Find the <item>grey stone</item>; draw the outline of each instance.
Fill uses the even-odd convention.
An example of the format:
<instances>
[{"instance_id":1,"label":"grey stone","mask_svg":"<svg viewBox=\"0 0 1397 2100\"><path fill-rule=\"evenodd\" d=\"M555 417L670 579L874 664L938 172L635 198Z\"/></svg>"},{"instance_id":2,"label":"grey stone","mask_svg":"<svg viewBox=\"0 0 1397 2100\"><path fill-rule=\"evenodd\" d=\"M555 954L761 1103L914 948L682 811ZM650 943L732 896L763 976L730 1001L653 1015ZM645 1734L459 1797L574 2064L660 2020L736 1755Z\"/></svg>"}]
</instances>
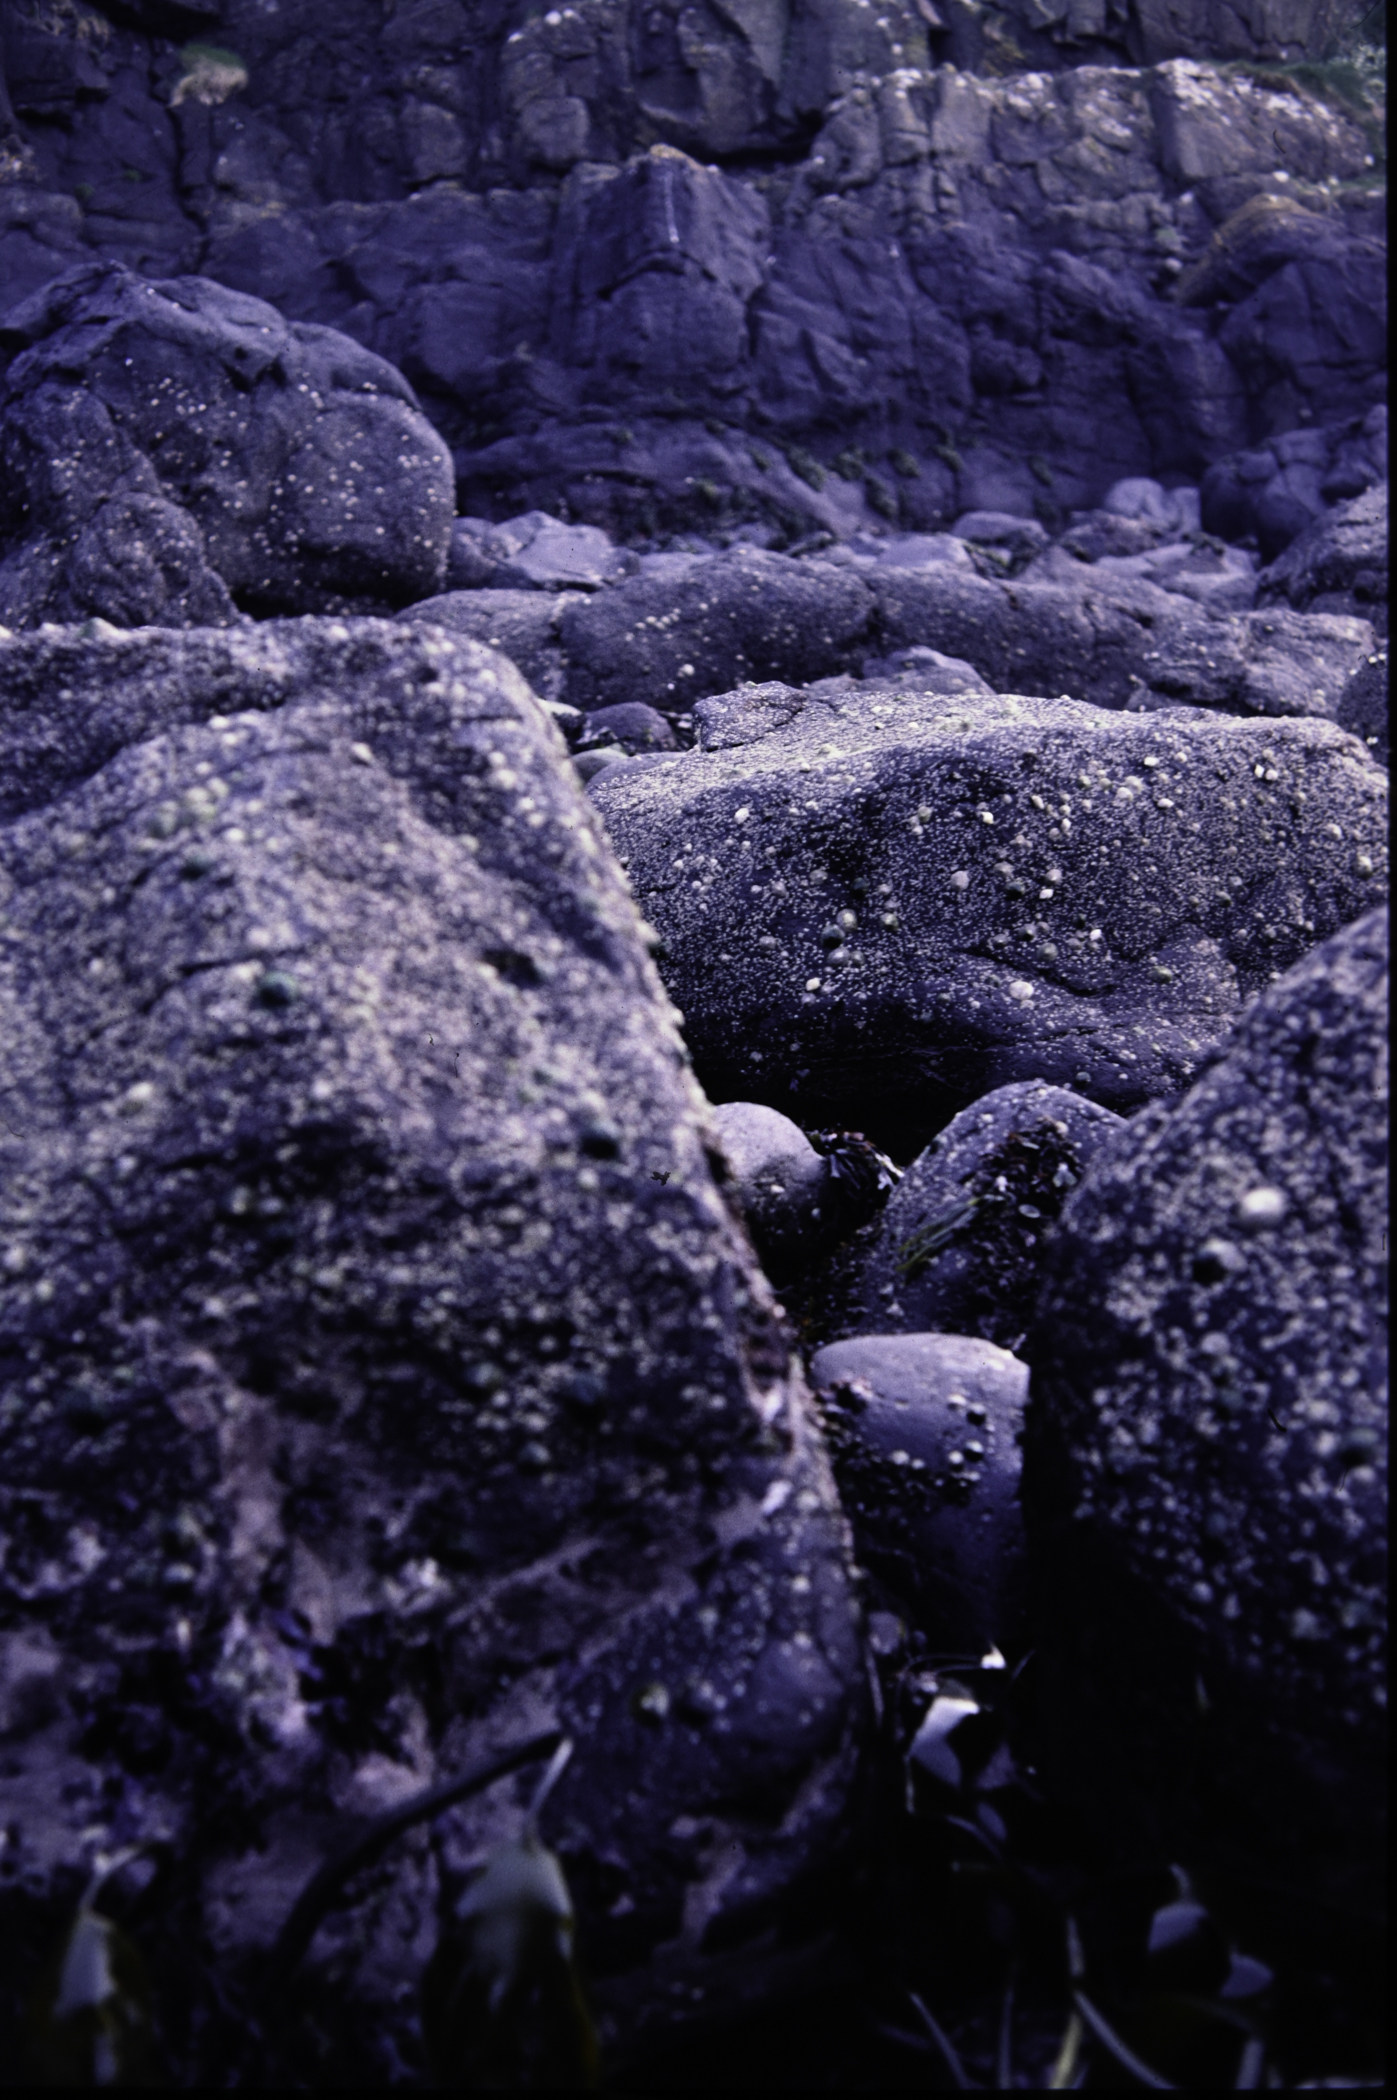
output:
<instances>
[{"instance_id":1,"label":"grey stone","mask_svg":"<svg viewBox=\"0 0 1397 2100\"><path fill-rule=\"evenodd\" d=\"M1087 1166L1121 1125L1121 1117L1066 1088L1028 1080L998 1089L962 1110L910 1166L848 1268L836 1320L840 1333L940 1331L986 1339L1013 1351L1028 1329L1053 1224Z\"/></svg>"},{"instance_id":2,"label":"grey stone","mask_svg":"<svg viewBox=\"0 0 1397 2100\"><path fill-rule=\"evenodd\" d=\"M911 1610L936 1649L962 1652L976 1660L991 1649L1016 1646L1022 1630L1024 1541L1019 1496L1023 1413L1028 1391L1028 1370L1013 1355L984 1341L951 1333L875 1333L827 1345L810 1360L844 1504L850 1515L858 1554Z\"/></svg>"},{"instance_id":3,"label":"grey stone","mask_svg":"<svg viewBox=\"0 0 1397 2100\"><path fill-rule=\"evenodd\" d=\"M370 1814L555 1720L576 1750L548 1812L593 1962L592 2002L612 2044L769 1990L759 1931L809 1947L800 1889L846 1845L867 1702L843 1526L806 1393L768 1290L712 1179L712 1130L632 903L554 729L507 661L438 629L312 619L237 631L49 632L0 644L0 704L51 763L5 768L11 808L0 830L3 1210L0 1283L2 1692L23 1731L5 1742L8 1843L26 1868L5 1906L3 1959L21 1992L88 1871L95 1831L176 1848L182 1875L141 1932L181 2084L215 2084L233 2056L253 2083L273 2059L234 2012L316 1861ZM432 1942L437 1871L427 1843L401 1845L306 1958L332 2034L321 2074L384 2076L412 2045L412 1984ZM442 1854L470 1857L523 1814L514 1784L452 1812Z\"/></svg>"},{"instance_id":4,"label":"grey stone","mask_svg":"<svg viewBox=\"0 0 1397 2100\"><path fill-rule=\"evenodd\" d=\"M560 627L565 613L581 594L547 594L530 590L483 588L447 592L421 600L396 617L407 624L431 623L498 649L512 661L540 697L554 702L562 698L566 674Z\"/></svg>"},{"instance_id":5,"label":"grey stone","mask_svg":"<svg viewBox=\"0 0 1397 2100\"><path fill-rule=\"evenodd\" d=\"M1194 709L1110 714L1077 701L881 692L875 687L819 700L773 684L737 692L697 709L698 749L598 780L593 790L643 913L665 938L661 965L705 1086L715 1098L766 1098L810 1127L844 1122L907 1157L909 1132L931 1134L976 1097L1015 1079L1050 1079L1121 1111L1182 1089L1254 991L1366 906L1386 866L1386 777L1359 744L1325 720L1247 721Z\"/></svg>"},{"instance_id":6,"label":"grey stone","mask_svg":"<svg viewBox=\"0 0 1397 2100\"><path fill-rule=\"evenodd\" d=\"M655 709L640 702L624 702L596 710L585 717L584 730L587 737L608 736L629 753L653 750L674 750L677 746L673 728L669 720Z\"/></svg>"},{"instance_id":7,"label":"grey stone","mask_svg":"<svg viewBox=\"0 0 1397 2100\"><path fill-rule=\"evenodd\" d=\"M197 276L146 284L121 265L95 262L70 271L7 316L0 340L9 362L0 391L0 450L7 482L0 522L0 613L12 626L93 613L119 624L198 624L231 618L233 602L256 611L383 608L433 591L444 572L453 506L450 456L399 372L333 329L285 322L273 307Z\"/></svg>"},{"instance_id":8,"label":"grey stone","mask_svg":"<svg viewBox=\"0 0 1397 2100\"><path fill-rule=\"evenodd\" d=\"M829 1203L828 1167L799 1126L772 1108L755 1102L728 1102L715 1108L712 1119L729 1168L728 1192L734 1199L768 1274L779 1284L793 1273L827 1242L838 1205Z\"/></svg>"},{"instance_id":9,"label":"grey stone","mask_svg":"<svg viewBox=\"0 0 1397 2100\"><path fill-rule=\"evenodd\" d=\"M871 628L874 600L868 586L854 574L745 547L720 556L675 579L639 576L591 599L571 601L561 618L560 632L567 659L566 698L587 710L622 701L641 701L666 712L683 712L700 697L725 690L743 678L764 679L779 675L796 682L850 666Z\"/></svg>"},{"instance_id":10,"label":"grey stone","mask_svg":"<svg viewBox=\"0 0 1397 2100\"><path fill-rule=\"evenodd\" d=\"M1350 613L1372 621L1378 634L1386 636L1388 620L1388 485L1385 479L1364 493L1320 513L1291 543L1257 580L1261 603L1284 604L1304 613Z\"/></svg>"},{"instance_id":11,"label":"grey stone","mask_svg":"<svg viewBox=\"0 0 1397 2100\"><path fill-rule=\"evenodd\" d=\"M1183 1101L1151 1108L1120 1133L1067 1203L1026 1353L1033 1374L1023 1485L1040 1634L1045 1644L1052 1779L1117 1851L1223 1866L1369 1916L1381 1907L1381 1831L1387 1787L1385 1708L1387 1384L1387 911L1347 924L1263 993Z\"/></svg>"},{"instance_id":12,"label":"grey stone","mask_svg":"<svg viewBox=\"0 0 1397 2100\"><path fill-rule=\"evenodd\" d=\"M533 511L493 527L489 545L497 552L502 571L497 581L503 587L522 585L546 589L595 589L621 579L633 567L622 550L617 549L606 534L594 526L570 526L542 511Z\"/></svg>"},{"instance_id":13,"label":"grey stone","mask_svg":"<svg viewBox=\"0 0 1397 2100\"><path fill-rule=\"evenodd\" d=\"M1361 740L1380 764L1388 765L1390 742L1390 672L1388 648L1385 644L1366 659L1353 674L1340 697L1334 717L1340 726Z\"/></svg>"},{"instance_id":14,"label":"grey stone","mask_svg":"<svg viewBox=\"0 0 1397 2100\"><path fill-rule=\"evenodd\" d=\"M1184 487L1167 490L1158 482L1148 477L1128 477L1116 483L1102 499L1101 509L1107 513L1130 519L1141 519L1184 535L1200 528L1199 491Z\"/></svg>"}]
</instances>

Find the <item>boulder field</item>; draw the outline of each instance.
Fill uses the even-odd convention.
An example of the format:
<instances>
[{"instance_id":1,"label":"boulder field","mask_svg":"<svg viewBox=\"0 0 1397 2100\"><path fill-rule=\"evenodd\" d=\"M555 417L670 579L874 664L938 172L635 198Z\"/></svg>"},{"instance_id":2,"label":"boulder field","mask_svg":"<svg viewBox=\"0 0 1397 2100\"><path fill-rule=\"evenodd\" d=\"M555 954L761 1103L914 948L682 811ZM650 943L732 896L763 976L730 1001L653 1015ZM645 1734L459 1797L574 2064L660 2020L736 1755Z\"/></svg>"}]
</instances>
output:
<instances>
[{"instance_id":1,"label":"boulder field","mask_svg":"<svg viewBox=\"0 0 1397 2100\"><path fill-rule=\"evenodd\" d=\"M20 2083L609 2087L1145 2084L1199 2090L1374 2082L1386 1762L1388 621L1384 61L1358 0L1001 0L558 6L130 0L105 8L0 7L0 2045Z\"/></svg>"}]
</instances>

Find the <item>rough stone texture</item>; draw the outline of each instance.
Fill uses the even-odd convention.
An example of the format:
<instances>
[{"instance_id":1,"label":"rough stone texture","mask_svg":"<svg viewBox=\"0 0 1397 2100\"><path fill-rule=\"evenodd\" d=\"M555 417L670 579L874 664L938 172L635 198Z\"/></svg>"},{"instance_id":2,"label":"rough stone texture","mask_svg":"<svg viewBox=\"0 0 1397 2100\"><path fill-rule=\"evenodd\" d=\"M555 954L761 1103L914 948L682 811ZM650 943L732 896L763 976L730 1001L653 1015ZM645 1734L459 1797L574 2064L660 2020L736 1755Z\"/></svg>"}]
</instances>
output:
<instances>
[{"instance_id":1,"label":"rough stone texture","mask_svg":"<svg viewBox=\"0 0 1397 2100\"><path fill-rule=\"evenodd\" d=\"M472 517L454 520L446 580L448 588L596 589L635 571L635 556L615 547L606 534L593 526L571 526L536 510L494 526Z\"/></svg>"},{"instance_id":2,"label":"rough stone texture","mask_svg":"<svg viewBox=\"0 0 1397 2100\"><path fill-rule=\"evenodd\" d=\"M1019 1499L1022 1427L1029 1378L1022 1362L988 1342L951 1333L874 1333L822 1347L810 1361L844 1504L854 1527L857 1552L912 1612L936 1650L962 1652L976 1660L993 1646L1014 1648L1022 1631L1024 1539Z\"/></svg>"},{"instance_id":3,"label":"rough stone texture","mask_svg":"<svg viewBox=\"0 0 1397 2100\"><path fill-rule=\"evenodd\" d=\"M1316 518L1257 581L1262 603L1280 603L1302 612L1352 614L1371 620L1378 635L1387 636L1389 591L1388 485L1387 480Z\"/></svg>"},{"instance_id":4,"label":"rough stone texture","mask_svg":"<svg viewBox=\"0 0 1397 2100\"><path fill-rule=\"evenodd\" d=\"M1342 696L1335 716L1339 725L1362 740L1377 761L1385 766L1389 763L1390 731L1390 671L1388 650L1385 646L1373 654L1354 674Z\"/></svg>"},{"instance_id":5,"label":"rough stone texture","mask_svg":"<svg viewBox=\"0 0 1397 2100\"><path fill-rule=\"evenodd\" d=\"M828 1238L827 1223L836 1222L840 1205L829 1202L828 1165L796 1124L772 1108L754 1102L730 1102L714 1110L714 1126L730 1171L730 1194L746 1224L767 1273L778 1283L797 1271Z\"/></svg>"},{"instance_id":6,"label":"rough stone texture","mask_svg":"<svg viewBox=\"0 0 1397 2100\"><path fill-rule=\"evenodd\" d=\"M117 624L202 624L231 617L231 600L257 611L371 609L426 596L443 580L453 505L449 456L399 373L341 333L308 324L287 324L273 307L196 276L147 285L121 265L93 263L67 273L7 317L0 344L9 361L0 390L0 616L13 626L94 613Z\"/></svg>"},{"instance_id":7,"label":"rough stone texture","mask_svg":"<svg viewBox=\"0 0 1397 2100\"><path fill-rule=\"evenodd\" d=\"M592 790L644 914L665 939L661 968L711 1098L766 1098L810 1127L841 1120L876 1137L891 1124L934 1131L977 1096L1016 1079L1047 1078L1120 1110L1181 1089L1248 996L1370 902L1386 868L1386 777L1358 743L1325 721L1247 722L1187 709L1152 715L1108 714L1077 701L859 691L818 701L770 684L699 705L700 748L672 759L635 760L596 781Z\"/></svg>"},{"instance_id":8,"label":"rough stone texture","mask_svg":"<svg viewBox=\"0 0 1397 2100\"><path fill-rule=\"evenodd\" d=\"M0 1270L0 1694L9 1701L3 1961L8 2022L85 1881L93 1849L160 1839L179 1864L140 1925L179 2084L382 2083L420 2074L414 1990L433 1941L437 1869L424 1833L396 1850L310 1949L302 1988L317 2017L272 2053L251 1973L318 1859L356 1818L557 1717L577 1746L549 1813L578 1908L594 2003L613 2039L762 1994L818 1928L811 1893L849 1834L865 1691L841 1520L802 1385L762 1278L712 1179L706 1114L632 904L545 714L504 659L441 631L309 619L240 632L49 633L0 643L7 807L0 831L0 1143L4 1156ZM513 1782L451 1816L454 1860L519 1827Z\"/></svg>"},{"instance_id":9,"label":"rough stone texture","mask_svg":"<svg viewBox=\"0 0 1397 2100\"><path fill-rule=\"evenodd\" d=\"M677 713L699 696L725 690L742 679L781 677L799 682L848 666L870 634L875 601L867 586L854 575L752 549L742 549L708 561L676 580L640 576L594 598L571 604L561 617L560 634L567 661L565 696L573 704L589 710L608 703L637 700Z\"/></svg>"},{"instance_id":10,"label":"rough stone texture","mask_svg":"<svg viewBox=\"0 0 1397 2100\"><path fill-rule=\"evenodd\" d=\"M982 1337L1012 1351L1023 1340L1036 1299L1051 1229L1069 1192L1122 1121L1110 1111L1065 1088L1031 1080L1000 1088L961 1112L906 1171L876 1224L863 1234L843 1280L837 1332L939 1332Z\"/></svg>"},{"instance_id":11,"label":"rough stone texture","mask_svg":"<svg viewBox=\"0 0 1397 2100\"><path fill-rule=\"evenodd\" d=\"M1378 1907L1384 1870L1387 1383L1387 912L1376 910L1313 950L1251 1008L1219 1058L1180 1104L1150 1109L1123 1132L1068 1202L1026 1354L1032 1367L1024 1493L1054 1741L1053 1778L1119 1849L1184 1860L1207 1857L1360 1911Z\"/></svg>"},{"instance_id":12,"label":"rough stone texture","mask_svg":"<svg viewBox=\"0 0 1397 2100\"><path fill-rule=\"evenodd\" d=\"M448 3L380 22L372 9L327 29L297 6L272 13L239 0L219 26L246 64L248 84L219 103L178 95L180 59L123 28L89 43L90 86L29 127L13 184L0 184L0 258L16 298L63 258L95 249L159 276L194 270L274 301L289 318L340 327L404 371L454 450L461 507L502 519L532 507L635 535L757 521L793 539L815 528L928 530L976 508L1060 518L1128 475L1197 479L1218 457L1326 416L1363 414L1385 395L1379 107L1353 108L1301 75L1259 78L1185 57L1121 66L1123 21L1082 0L1038 27L953 1L939 33L911 6L883 14L838 0L769 19L653 9L634 43L610 0L507 30ZM753 79L748 38L770 41L764 118L733 82ZM1228 46L1276 50L1272 34L1229 13Z\"/></svg>"},{"instance_id":13,"label":"rough stone texture","mask_svg":"<svg viewBox=\"0 0 1397 2100\"><path fill-rule=\"evenodd\" d=\"M1326 516L1329 506L1342 505L1387 479L1387 417L1385 404L1363 416L1321 429L1293 429L1263 446L1218 459L1204 477L1201 490L1202 523L1209 531L1228 539L1253 539L1269 562ZM1386 488L1381 496L1385 542Z\"/></svg>"},{"instance_id":14,"label":"rough stone texture","mask_svg":"<svg viewBox=\"0 0 1397 2100\"><path fill-rule=\"evenodd\" d=\"M530 590L484 588L466 591L452 591L421 600L397 617L408 624L435 624L499 650L510 658L538 695L548 701L560 700L565 682L565 663L561 642L561 623L574 598L572 594L546 594Z\"/></svg>"}]
</instances>

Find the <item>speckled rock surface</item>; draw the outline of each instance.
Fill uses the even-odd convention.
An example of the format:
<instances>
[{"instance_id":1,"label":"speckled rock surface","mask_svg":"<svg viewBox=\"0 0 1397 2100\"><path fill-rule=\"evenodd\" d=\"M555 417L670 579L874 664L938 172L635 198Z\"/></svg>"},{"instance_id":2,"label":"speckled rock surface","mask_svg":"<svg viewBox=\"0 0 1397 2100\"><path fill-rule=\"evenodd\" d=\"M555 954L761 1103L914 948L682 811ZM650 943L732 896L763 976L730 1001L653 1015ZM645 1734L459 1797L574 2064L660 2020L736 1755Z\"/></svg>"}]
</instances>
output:
<instances>
[{"instance_id":1,"label":"speckled rock surface","mask_svg":"<svg viewBox=\"0 0 1397 2100\"><path fill-rule=\"evenodd\" d=\"M0 384L0 620L13 627L96 614L124 626L203 624L232 617L232 602L260 613L384 609L435 591L444 576L454 502L450 457L400 372L339 331L284 319L274 306L199 276L149 283L119 263L81 264L5 315L0 352L8 367Z\"/></svg>"},{"instance_id":2,"label":"speckled rock surface","mask_svg":"<svg viewBox=\"0 0 1397 2100\"><path fill-rule=\"evenodd\" d=\"M1218 1060L1179 1105L1153 1107L1120 1135L1068 1203L1025 1354L1033 1368L1023 1484L1040 1629L1048 1666L1055 1781L1123 1852L1142 1843L1164 1858L1202 1857L1356 1910L1377 1907L1385 1868L1387 1341L1387 911L1380 909L1318 946L1250 1009Z\"/></svg>"},{"instance_id":3,"label":"speckled rock surface","mask_svg":"<svg viewBox=\"0 0 1397 2100\"><path fill-rule=\"evenodd\" d=\"M810 1126L842 1120L878 1139L891 1122L932 1134L977 1096L1017 1079L1048 1078L1119 1110L1184 1089L1203 1053L1235 1022L1244 999L1371 900L1386 865L1386 777L1357 742L1326 722L1245 722L1196 710L1115 715L1072 700L863 692L818 701L770 684L699 705L700 749L600 777L591 788L644 913L665 938L661 972L685 1019L697 1069L712 1098L765 1098Z\"/></svg>"},{"instance_id":4,"label":"speckled rock surface","mask_svg":"<svg viewBox=\"0 0 1397 2100\"><path fill-rule=\"evenodd\" d=\"M1013 1648L1022 1632L1024 1541L1019 1497L1023 1414L1028 1387L1027 1369L1013 1355L980 1339L947 1333L874 1333L827 1345L810 1362L844 1505L849 1512L859 1556L914 1614L934 1648L977 1658L993 1646Z\"/></svg>"},{"instance_id":5,"label":"speckled rock surface","mask_svg":"<svg viewBox=\"0 0 1397 2100\"><path fill-rule=\"evenodd\" d=\"M301 1986L316 2014L279 2059L256 2013L255 1969L312 1868L352 1821L555 1719L577 1743L549 1816L586 1932L593 2004L613 2041L762 1992L818 1929L808 1896L850 1834L865 1693L841 1517L806 1396L765 1283L713 1180L706 1115L634 909L548 718L507 662L474 644L385 622L298 621L242 633L44 634L0 644L0 712L48 762L19 765L0 835L0 1659L6 1836L0 1927L6 2033L99 1848L160 1841L177 1865L148 1901L141 1933L179 2083L381 2082L422 2075L414 1991L435 1936L436 1861L423 1829L352 1890L309 1951ZM519 1781L453 1812L444 1840L457 1869L520 1824Z\"/></svg>"},{"instance_id":6,"label":"speckled rock surface","mask_svg":"<svg viewBox=\"0 0 1397 2100\"><path fill-rule=\"evenodd\" d=\"M1052 1224L1091 1160L1123 1123L1112 1112L1066 1088L1029 1080L998 1089L959 1113L907 1170L876 1223L860 1234L841 1283L838 1323L841 1333L938 1332L981 1337L1012 1351L1022 1340L1031 1316Z\"/></svg>"},{"instance_id":7,"label":"speckled rock surface","mask_svg":"<svg viewBox=\"0 0 1397 2100\"><path fill-rule=\"evenodd\" d=\"M1316 518L1258 580L1262 600L1289 605L1299 611L1356 613L1370 620L1382 637L1388 632L1389 576L1389 513L1388 484L1385 477L1378 485Z\"/></svg>"},{"instance_id":8,"label":"speckled rock surface","mask_svg":"<svg viewBox=\"0 0 1397 2100\"><path fill-rule=\"evenodd\" d=\"M403 622L435 624L499 650L510 659L539 696L550 702L561 698L566 669L561 645L560 622L577 594L489 588L443 592L421 600L398 616Z\"/></svg>"}]
</instances>

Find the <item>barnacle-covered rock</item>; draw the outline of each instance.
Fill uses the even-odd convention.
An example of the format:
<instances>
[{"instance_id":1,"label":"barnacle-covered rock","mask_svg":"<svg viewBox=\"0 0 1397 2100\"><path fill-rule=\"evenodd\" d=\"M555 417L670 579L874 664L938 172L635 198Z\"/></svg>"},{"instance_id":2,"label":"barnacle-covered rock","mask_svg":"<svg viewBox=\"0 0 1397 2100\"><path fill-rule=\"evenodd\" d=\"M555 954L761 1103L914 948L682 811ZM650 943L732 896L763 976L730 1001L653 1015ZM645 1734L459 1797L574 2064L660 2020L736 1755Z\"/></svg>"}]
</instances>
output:
<instances>
[{"instance_id":1,"label":"barnacle-covered rock","mask_svg":"<svg viewBox=\"0 0 1397 2100\"><path fill-rule=\"evenodd\" d=\"M1116 1137L1067 1204L1035 1323L1023 1348L1032 1366L1024 1487L1056 1782L1124 1850L1211 1861L1359 1912L1380 1906L1386 1785L1387 1119L1387 912L1362 917L1306 957L1254 1004L1212 1066L1178 1105L1151 1107Z\"/></svg>"},{"instance_id":2,"label":"barnacle-covered rock","mask_svg":"<svg viewBox=\"0 0 1397 2100\"><path fill-rule=\"evenodd\" d=\"M504 658L437 628L314 619L243 631L49 632L0 643L6 758L0 837L0 1656L9 1882L0 1957L20 1989L80 1887L94 1845L143 1844L178 1866L145 1905L139 1937L183 2082L277 2080L257 2025L219 2009L258 2003L259 1965L341 1820L380 1812L501 1744L556 1724L577 1746L547 1809L605 2042L763 1992L802 1941L802 1895L847 1840L865 1697L842 1517L777 1309L710 1171L711 1127L632 901L548 716ZM287 2013L295 2076L384 2083L416 2055L415 1982L433 1946L436 1868L421 1829L326 1918L296 1977L328 2041ZM514 1780L444 1818L455 1868L518 1833Z\"/></svg>"}]
</instances>

